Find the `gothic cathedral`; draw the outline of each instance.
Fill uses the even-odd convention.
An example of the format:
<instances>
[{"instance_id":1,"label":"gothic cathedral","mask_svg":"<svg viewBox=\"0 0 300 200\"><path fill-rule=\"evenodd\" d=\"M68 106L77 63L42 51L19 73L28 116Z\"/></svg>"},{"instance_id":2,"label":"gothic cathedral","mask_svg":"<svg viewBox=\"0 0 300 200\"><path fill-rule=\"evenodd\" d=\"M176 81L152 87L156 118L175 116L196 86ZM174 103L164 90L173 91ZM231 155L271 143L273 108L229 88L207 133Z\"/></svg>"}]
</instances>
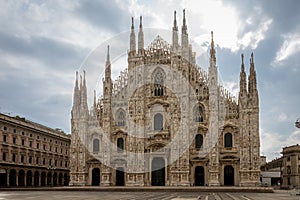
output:
<instances>
[{"instance_id":1,"label":"gothic cathedral","mask_svg":"<svg viewBox=\"0 0 300 200\"><path fill-rule=\"evenodd\" d=\"M183 10L183 18L182 31L179 36L175 10L172 34L172 44L168 44L161 36L157 36L147 48L144 47L144 36L141 16L136 49L136 39L133 18L130 36L130 46L128 52L128 67L114 83L111 78L111 70L110 55L108 46L103 83L103 94L98 100L95 93L93 106L89 110L87 100L87 91L85 71L80 81L76 72L73 105L71 113L70 185L79 186L205 186L258 186L260 182L260 147L259 124L259 101L254 63L253 52L250 58L250 72L247 80L244 63L244 57L242 53L238 102L218 83L218 68L216 64L216 52L214 46L213 32L211 38L209 65L207 73L196 64L196 57L188 38L185 10Z\"/></svg>"}]
</instances>

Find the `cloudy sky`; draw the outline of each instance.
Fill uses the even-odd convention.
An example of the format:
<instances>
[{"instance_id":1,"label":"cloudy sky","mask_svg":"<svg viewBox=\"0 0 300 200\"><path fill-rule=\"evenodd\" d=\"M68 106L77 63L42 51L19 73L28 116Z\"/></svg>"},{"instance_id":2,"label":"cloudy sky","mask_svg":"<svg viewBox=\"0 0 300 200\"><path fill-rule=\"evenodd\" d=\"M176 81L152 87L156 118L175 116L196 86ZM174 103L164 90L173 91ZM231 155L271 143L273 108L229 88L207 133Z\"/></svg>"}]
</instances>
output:
<instances>
[{"instance_id":1,"label":"cloudy sky","mask_svg":"<svg viewBox=\"0 0 300 200\"><path fill-rule=\"evenodd\" d=\"M151 30L172 30L173 11L177 10L179 28L182 23L182 8L186 9L189 38L206 51L210 40L210 31L213 30L217 52L217 64L225 87L235 95L237 94L240 65L240 54L245 53L247 74L249 70L249 58L252 51L254 52L254 59L257 72L258 86L260 97L260 118L261 152L269 160L279 156L282 147L293 144L300 143L300 130L295 129L294 122L300 115L300 66L299 62L300 52L300 1L295 0L251 1L183 1L159 0L155 1L117 0L113 1L61 0L44 1L14 0L7 1L1 0L0 6L0 113L23 116L30 120L55 128L60 128L66 132L70 132L70 117L75 71L87 68L87 75L102 73L100 66L98 70L87 67L87 58L92 54L98 58L98 65L104 65L106 46L114 37L126 42L118 48L111 49L122 49L118 54L124 57L128 48L129 31L131 23L131 16L135 17L135 24L138 28L138 17L143 14L143 26ZM116 77L124 67L125 63L115 59L113 73ZM145 36L147 45L154 37L147 30ZM93 84L89 90L97 88Z\"/></svg>"}]
</instances>

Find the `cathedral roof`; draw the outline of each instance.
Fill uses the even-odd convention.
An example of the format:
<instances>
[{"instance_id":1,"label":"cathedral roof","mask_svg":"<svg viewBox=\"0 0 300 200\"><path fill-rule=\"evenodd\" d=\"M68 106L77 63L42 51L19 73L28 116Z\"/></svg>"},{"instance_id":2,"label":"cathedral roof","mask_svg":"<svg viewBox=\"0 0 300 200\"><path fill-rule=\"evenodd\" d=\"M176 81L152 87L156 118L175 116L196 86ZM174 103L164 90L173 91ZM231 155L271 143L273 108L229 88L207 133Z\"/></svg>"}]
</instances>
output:
<instances>
[{"instance_id":1,"label":"cathedral roof","mask_svg":"<svg viewBox=\"0 0 300 200\"><path fill-rule=\"evenodd\" d=\"M153 54L154 52L154 55L157 51L164 52L164 54L170 54L170 50L171 48L170 44L163 39L160 35L156 35L158 36L151 42L146 51L148 55L149 54Z\"/></svg>"}]
</instances>

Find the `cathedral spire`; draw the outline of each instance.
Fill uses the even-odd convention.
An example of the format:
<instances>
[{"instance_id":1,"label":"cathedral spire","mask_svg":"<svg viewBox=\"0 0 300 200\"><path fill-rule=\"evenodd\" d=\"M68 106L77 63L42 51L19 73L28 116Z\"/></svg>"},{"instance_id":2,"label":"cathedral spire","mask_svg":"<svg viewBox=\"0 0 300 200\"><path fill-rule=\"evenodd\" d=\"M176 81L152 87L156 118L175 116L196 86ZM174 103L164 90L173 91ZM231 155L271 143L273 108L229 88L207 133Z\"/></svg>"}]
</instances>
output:
<instances>
[{"instance_id":1,"label":"cathedral spire","mask_svg":"<svg viewBox=\"0 0 300 200\"><path fill-rule=\"evenodd\" d=\"M109 44L107 47L107 55L105 69L105 79L112 77L111 76L111 68L110 57L109 48Z\"/></svg>"},{"instance_id":2,"label":"cathedral spire","mask_svg":"<svg viewBox=\"0 0 300 200\"><path fill-rule=\"evenodd\" d=\"M135 52L136 50L136 41L135 37L134 24L134 19L132 16L131 34L130 32L130 52Z\"/></svg>"},{"instance_id":3,"label":"cathedral spire","mask_svg":"<svg viewBox=\"0 0 300 200\"><path fill-rule=\"evenodd\" d=\"M96 109L96 90L94 90L94 97L93 108Z\"/></svg>"},{"instance_id":4,"label":"cathedral spire","mask_svg":"<svg viewBox=\"0 0 300 200\"><path fill-rule=\"evenodd\" d=\"M251 95L256 93L257 92L257 88L256 73L254 65L254 59L253 52L251 53L250 64L250 73L248 78L249 80L248 90Z\"/></svg>"},{"instance_id":5,"label":"cathedral spire","mask_svg":"<svg viewBox=\"0 0 300 200\"><path fill-rule=\"evenodd\" d=\"M81 106L83 106L85 110L86 108L87 110L88 105L87 107L87 94L86 79L86 73L84 69L83 71L83 82L81 92Z\"/></svg>"},{"instance_id":6,"label":"cathedral spire","mask_svg":"<svg viewBox=\"0 0 300 200\"><path fill-rule=\"evenodd\" d=\"M176 11L174 11L174 20L173 24L174 22L173 27L173 38L172 36L173 42L173 48L176 49L178 48L178 28L176 18Z\"/></svg>"},{"instance_id":7,"label":"cathedral spire","mask_svg":"<svg viewBox=\"0 0 300 200\"><path fill-rule=\"evenodd\" d=\"M143 31L142 20L142 16L140 16L140 23L139 27L138 40L138 50L139 54L141 54L143 49L144 49L144 38Z\"/></svg>"},{"instance_id":8,"label":"cathedral spire","mask_svg":"<svg viewBox=\"0 0 300 200\"><path fill-rule=\"evenodd\" d=\"M80 92L82 88L83 87L82 82L82 75L80 75Z\"/></svg>"},{"instance_id":9,"label":"cathedral spire","mask_svg":"<svg viewBox=\"0 0 300 200\"><path fill-rule=\"evenodd\" d=\"M217 63L216 62L216 52L214 46L213 31L211 31L211 45L210 54L210 58L211 62Z\"/></svg>"},{"instance_id":10,"label":"cathedral spire","mask_svg":"<svg viewBox=\"0 0 300 200\"><path fill-rule=\"evenodd\" d=\"M247 84L246 75L244 63L244 54L241 54L242 64L241 63L240 79L240 84L239 99L241 100L242 98L247 96Z\"/></svg>"},{"instance_id":11,"label":"cathedral spire","mask_svg":"<svg viewBox=\"0 0 300 200\"><path fill-rule=\"evenodd\" d=\"M182 39L181 44L183 48L187 48L188 46L188 37L187 28L185 14L185 9L183 9L183 18L182 33Z\"/></svg>"},{"instance_id":12,"label":"cathedral spire","mask_svg":"<svg viewBox=\"0 0 300 200\"><path fill-rule=\"evenodd\" d=\"M76 77L74 90L73 99L73 111L78 105L79 107L80 101L80 93L78 85L78 71L76 71Z\"/></svg>"},{"instance_id":13,"label":"cathedral spire","mask_svg":"<svg viewBox=\"0 0 300 200\"><path fill-rule=\"evenodd\" d=\"M86 85L86 73L84 69L83 71L84 75L83 80L83 86L85 89Z\"/></svg>"},{"instance_id":14,"label":"cathedral spire","mask_svg":"<svg viewBox=\"0 0 300 200\"><path fill-rule=\"evenodd\" d=\"M104 90L103 92L104 98L110 98L111 92L112 92L112 88L111 71L111 64L110 59L109 44L107 47L107 54L105 70L105 76L103 86L103 90Z\"/></svg>"}]
</instances>

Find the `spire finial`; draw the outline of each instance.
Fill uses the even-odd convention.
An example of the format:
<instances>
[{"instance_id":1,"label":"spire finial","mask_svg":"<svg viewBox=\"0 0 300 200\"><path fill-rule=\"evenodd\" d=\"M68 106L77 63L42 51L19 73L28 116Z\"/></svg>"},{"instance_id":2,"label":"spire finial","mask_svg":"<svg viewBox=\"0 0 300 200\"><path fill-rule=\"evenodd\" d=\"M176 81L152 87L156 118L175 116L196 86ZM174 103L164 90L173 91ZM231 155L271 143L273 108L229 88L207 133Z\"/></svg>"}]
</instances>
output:
<instances>
[{"instance_id":1,"label":"spire finial","mask_svg":"<svg viewBox=\"0 0 300 200\"><path fill-rule=\"evenodd\" d=\"M140 30L142 27L142 16L140 16Z\"/></svg>"},{"instance_id":2,"label":"spire finial","mask_svg":"<svg viewBox=\"0 0 300 200\"><path fill-rule=\"evenodd\" d=\"M186 22L185 13L185 9L183 9L183 26L186 26Z\"/></svg>"},{"instance_id":3,"label":"spire finial","mask_svg":"<svg viewBox=\"0 0 300 200\"><path fill-rule=\"evenodd\" d=\"M242 65L244 65L244 54L242 52L241 57L242 61Z\"/></svg>"},{"instance_id":4,"label":"spire finial","mask_svg":"<svg viewBox=\"0 0 300 200\"><path fill-rule=\"evenodd\" d=\"M94 90L94 110L96 107L96 90Z\"/></svg>"},{"instance_id":5,"label":"spire finial","mask_svg":"<svg viewBox=\"0 0 300 200\"><path fill-rule=\"evenodd\" d=\"M110 58L109 49L109 44L107 47L107 62Z\"/></svg>"},{"instance_id":6,"label":"spire finial","mask_svg":"<svg viewBox=\"0 0 300 200\"><path fill-rule=\"evenodd\" d=\"M76 71L76 81L78 81L78 71Z\"/></svg>"},{"instance_id":7,"label":"spire finial","mask_svg":"<svg viewBox=\"0 0 300 200\"><path fill-rule=\"evenodd\" d=\"M177 27L176 14L176 9L174 12L174 28Z\"/></svg>"},{"instance_id":8,"label":"spire finial","mask_svg":"<svg viewBox=\"0 0 300 200\"><path fill-rule=\"evenodd\" d=\"M82 86L82 75L80 75L80 89Z\"/></svg>"},{"instance_id":9,"label":"spire finial","mask_svg":"<svg viewBox=\"0 0 300 200\"><path fill-rule=\"evenodd\" d=\"M86 81L85 76L86 78L86 73L84 69L83 71L83 75L84 73L83 78L83 86L86 86Z\"/></svg>"},{"instance_id":10,"label":"spire finial","mask_svg":"<svg viewBox=\"0 0 300 200\"><path fill-rule=\"evenodd\" d=\"M215 56L216 52L214 46L213 31L211 31L211 45L210 54L211 58L215 63L216 61L216 54Z\"/></svg>"},{"instance_id":11,"label":"spire finial","mask_svg":"<svg viewBox=\"0 0 300 200\"><path fill-rule=\"evenodd\" d=\"M132 22L131 29L134 29L134 18L132 16Z\"/></svg>"},{"instance_id":12,"label":"spire finial","mask_svg":"<svg viewBox=\"0 0 300 200\"><path fill-rule=\"evenodd\" d=\"M244 62L244 54L242 52L241 56L242 62L241 67L241 71L244 72L245 71Z\"/></svg>"},{"instance_id":13,"label":"spire finial","mask_svg":"<svg viewBox=\"0 0 300 200\"><path fill-rule=\"evenodd\" d=\"M253 59L254 56L252 51L251 56L251 63L254 63L254 57Z\"/></svg>"}]
</instances>

